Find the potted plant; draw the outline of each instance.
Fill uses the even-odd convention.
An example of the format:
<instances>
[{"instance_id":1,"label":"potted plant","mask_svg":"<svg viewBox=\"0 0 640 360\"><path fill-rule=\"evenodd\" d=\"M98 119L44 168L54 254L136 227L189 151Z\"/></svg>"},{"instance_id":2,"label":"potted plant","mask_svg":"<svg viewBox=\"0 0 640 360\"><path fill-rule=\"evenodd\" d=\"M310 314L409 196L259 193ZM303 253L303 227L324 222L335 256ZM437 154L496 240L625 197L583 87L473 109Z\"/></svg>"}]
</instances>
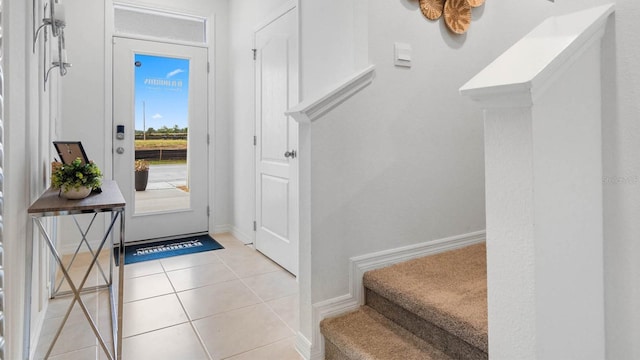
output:
<instances>
[{"instance_id":1,"label":"potted plant","mask_svg":"<svg viewBox=\"0 0 640 360\"><path fill-rule=\"evenodd\" d=\"M145 191L147 186L149 169L149 161L141 159L137 159L139 160L135 160L135 191Z\"/></svg>"},{"instance_id":2,"label":"potted plant","mask_svg":"<svg viewBox=\"0 0 640 360\"><path fill-rule=\"evenodd\" d=\"M62 196L69 199L80 199L88 196L92 190L99 188L102 182L102 173L95 163L91 162L85 163L78 157L69 164L64 164L57 162L52 163L52 175L51 179L53 189L60 189Z\"/></svg>"}]
</instances>

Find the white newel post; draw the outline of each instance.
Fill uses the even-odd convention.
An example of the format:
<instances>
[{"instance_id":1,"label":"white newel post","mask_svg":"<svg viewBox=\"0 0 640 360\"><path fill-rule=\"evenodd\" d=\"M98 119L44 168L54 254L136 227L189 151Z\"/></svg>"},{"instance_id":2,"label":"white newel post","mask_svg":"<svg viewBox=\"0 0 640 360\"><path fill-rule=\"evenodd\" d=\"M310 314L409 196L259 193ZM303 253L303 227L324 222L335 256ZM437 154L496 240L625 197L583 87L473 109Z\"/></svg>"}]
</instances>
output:
<instances>
[{"instance_id":1,"label":"white newel post","mask_svg":"<svg viewBox=\"0 0 640 360\"><path fill-rule=\"evenodd\" d=\"M461 88L461 93L479 102L484 110L485 136L489 341L490 359L605 359L603 261L603 222L601 132L601 42L607 20L614 10L612 4L549 19L536 28Z\"/></svg>"}]
</instances>

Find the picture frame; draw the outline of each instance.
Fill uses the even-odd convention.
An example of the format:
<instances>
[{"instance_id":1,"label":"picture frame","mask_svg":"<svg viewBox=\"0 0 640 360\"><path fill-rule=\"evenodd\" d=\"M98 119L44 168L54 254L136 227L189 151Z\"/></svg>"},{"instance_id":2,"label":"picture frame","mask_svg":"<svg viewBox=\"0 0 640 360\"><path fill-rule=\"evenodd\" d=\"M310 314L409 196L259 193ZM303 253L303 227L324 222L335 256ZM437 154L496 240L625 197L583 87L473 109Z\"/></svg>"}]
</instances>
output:
<instances>
[{"instance_id":1,"label":"picture frame","mask_svg":"<svg viewBox=\"0 0 640 360\"><path fill-rule=\"evenodd\" d=\"M89 159L88 159L84 149L80 141L54 141L53 144L57 152L61 162L64 164L69 164L77 158L81 159L83 165L89 163Z\"/></svg>"}]
</instances>

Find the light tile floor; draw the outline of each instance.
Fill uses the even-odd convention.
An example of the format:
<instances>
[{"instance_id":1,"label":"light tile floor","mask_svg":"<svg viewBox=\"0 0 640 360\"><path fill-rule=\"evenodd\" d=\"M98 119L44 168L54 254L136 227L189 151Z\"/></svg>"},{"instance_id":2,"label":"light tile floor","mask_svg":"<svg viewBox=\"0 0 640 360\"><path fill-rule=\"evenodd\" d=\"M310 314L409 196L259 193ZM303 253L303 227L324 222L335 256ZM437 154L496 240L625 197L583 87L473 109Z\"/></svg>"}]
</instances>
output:
<instances>
[{"instance_id":1,"label":"light tile floor","mask_svg":"<svg viewBox=\"0 0 640 360\"><path fill-rule=\"evenodd\" d=\"M133 264L125 266L124 323L123 360L200 360L230 359L235 360L302 360L295 349L295 332L298 326L298 304L297 283L293 276L259 253L228 234L219 234L214 236L226 249ZM77 304L51 354L51 360L81 360L106 358ZM36 352L36 359L42 359L71 300L66 297L50 301ZM101 331L107 332L109 326L108 293L104 290L83 295L88 309ZM71 271L77 277L79 268L87 263L86 258L79 257ZM94 270L89 283L97 281L99 273Z\"/></svg>"}]
</instances>

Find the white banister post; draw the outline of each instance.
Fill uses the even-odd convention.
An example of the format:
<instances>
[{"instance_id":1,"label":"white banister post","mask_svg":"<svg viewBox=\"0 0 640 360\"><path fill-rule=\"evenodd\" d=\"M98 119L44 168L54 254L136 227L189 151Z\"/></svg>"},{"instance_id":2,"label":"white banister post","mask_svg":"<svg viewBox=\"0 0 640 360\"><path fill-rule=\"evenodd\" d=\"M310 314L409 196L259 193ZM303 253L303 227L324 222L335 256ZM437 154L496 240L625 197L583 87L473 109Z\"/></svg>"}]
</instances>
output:
<instances>
[{"instance_id":1,"label":"white banister post","mask_svg":"<svg viewBox=\"0 0 640 360\"><path fill-rule=\"evenodd\" d=\"M548 19L461 88L461 93L479 102L484 109L485 135L489 356L494 359L605 359L604 317L601 117L601 41L609 15L613 13L613 6L608 5Z\"/></svg>"}]
</instances>

